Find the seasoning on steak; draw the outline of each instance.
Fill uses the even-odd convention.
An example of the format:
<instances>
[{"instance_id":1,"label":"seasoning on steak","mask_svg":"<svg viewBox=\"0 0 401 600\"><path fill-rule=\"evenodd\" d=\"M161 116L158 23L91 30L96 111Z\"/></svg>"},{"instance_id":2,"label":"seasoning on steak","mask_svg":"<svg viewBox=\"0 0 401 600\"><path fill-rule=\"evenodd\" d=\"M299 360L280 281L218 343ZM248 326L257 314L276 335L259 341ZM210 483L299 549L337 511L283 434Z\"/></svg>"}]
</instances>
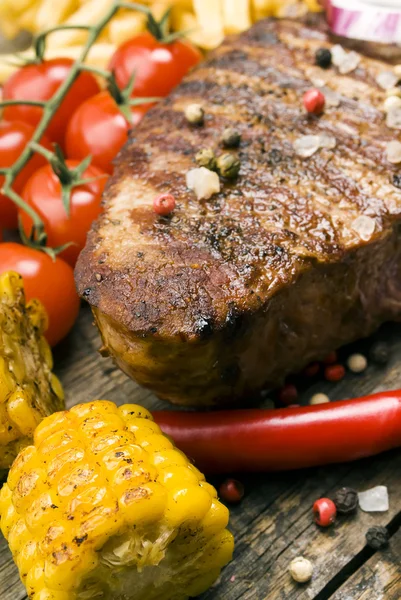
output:
<instances>
[{"instance_id":1,"label":"seasoning on steak","mask_svg":"<svg viewBox=\"0 0 401 600\"><path fill-rule=\"evenodd\" d=\"M134 131L117 161L116 169L105 194L104 213L94 226L76 268L78 291L91 305L106 348L125 372L159 396L175 403L202 406L237 401L262 388L279 385L288 373L294 372L345 343L370 333L384 321L401 318L401 190L392 183L399 167L387 161L386 143L400 138L399 131L387 128L382 107L386 96L376 78L391 67L363 56L354 70L341 75L335 66L325 70L315 64L316 49L332 46L322 32L297 22L266 20L240 36L230 38L184 80L168 98L152 110ZM217 156L226 151L220 141L226 128L234 128L241 136L240 148L231 150L242 161L238 180L222 182L221 191L207 200L198 200L185 184L187 172L195 167L195 156L201 148L212 148ZM302 102L304 91L319 85L326 97L326 109L320 117L306 114ZM170 217L160 217L153 211L153 199L160 193L173 193L177 204ZM295 152L306 135L322 136L319 148L306 159ZM184 116L186 106L201 103L205 111L204 126L192 126Z\"/></svg>"}]
</instances>

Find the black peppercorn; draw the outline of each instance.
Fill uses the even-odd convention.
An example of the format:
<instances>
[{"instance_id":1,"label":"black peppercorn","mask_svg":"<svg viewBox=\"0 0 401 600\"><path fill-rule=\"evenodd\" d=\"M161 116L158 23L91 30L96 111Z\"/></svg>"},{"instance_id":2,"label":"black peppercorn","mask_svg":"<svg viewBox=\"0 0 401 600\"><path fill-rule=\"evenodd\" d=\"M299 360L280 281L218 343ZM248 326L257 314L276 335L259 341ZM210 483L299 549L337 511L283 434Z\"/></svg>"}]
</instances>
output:
<instances>
[{"instance_id":1,"label":"black peppercorn","mask_svg":"<svg viewBox=\"0 0 401 600\"><path fill-rule=\"evenodd\" d=\"M371 528L367 531L366 536L367 543L371 548L375 550L379 550L387 546L389 542L389 534L386 528L380 526L376 526Z\"/></svg>"},{"instance_id":2,"label":"black peppercorn","mask_svg":"<svg viewBox=\"0 0 401 600\"><path fill-rule=\"evenodd\" d=\"M338 514L350 514L356 511L358 504L358 495L356 491L351 488L343 487L337 491L334 497L334 502L336 506Z\"/></svg>"},{"instance_id":3,"label":"black peppercorn","mask_svg":"<svg viewBox=\"0 0 401 600\"><path fill-rule=\"evenodd\" d=\"M393 185L398 188L401 188L401 174L394 174L393 177Z\"/></svg>"},{"instance_id":4,"label":"black peppercorn","mask_svg":"<svg viewBox=\"0 0 401 600\"><path fill-rule=\"evenodd\" d=\"M387 344L383 342L376 342L371 348L369 353L371 360L375 363L380 365L384 365L388 363L389 357L389 349Z\"/></svg>"},{"instance_id":5,"label":"black peppercorn","mask_svg":"<svg viewBox=\"0 0 401 600\"><path fill-rule=\"evenodd\" d=\"M320 67L324 69L328 69L331 65L332 63L332 54L330 50L326 48L321 48L316 51L315 58L316 64Z\"/></svg>"}]
</instances>

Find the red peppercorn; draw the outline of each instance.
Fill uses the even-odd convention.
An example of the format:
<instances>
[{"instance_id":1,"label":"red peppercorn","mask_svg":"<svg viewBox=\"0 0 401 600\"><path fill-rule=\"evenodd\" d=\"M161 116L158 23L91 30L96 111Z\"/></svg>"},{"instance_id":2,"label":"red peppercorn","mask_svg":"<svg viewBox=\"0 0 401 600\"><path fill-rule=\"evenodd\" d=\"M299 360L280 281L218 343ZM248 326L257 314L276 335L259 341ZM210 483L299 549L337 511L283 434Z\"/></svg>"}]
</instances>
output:
<instances>
[{"instance_id":1,"label":"red peppercorn","mask_svg":"<svg viewBox=\"0 0 401 600\"><path fill-rule=\"evenodd\" d=\"M325 365L329 365L337 363L338 358L337 357L337 353L336 351L332 351L331 353L327 355L323 361L323 362Z\"/></svg>"},{"instance_id":2,"label":"red peppercorn","mask_svg":"<svg viewBox=\"0 0 401 600\"><path fill-rule=\"evenodd\" d=\"M325 97L321 91L317 89L311 89L304 93L303 100L304 106L307 112L313 114L318 115L322 113L325 105Z\"/></svg>"},{"instance_id":3,"label":"red peppercorn","mask_svg":"<svg viewBox=\"0 0 401 600\"><path fill-rule=\"evenodd\" d=\"M327 498L321 498L315 502L313 506L313 510L315 521L319 526L323 527L327 527L334 523L336 516L337 512L336 507L334 503L331 499Z\"/></svg>"},{"instance_id":4,"label":"red peppercorn","mask_svg":"<svg viewBox=\"0 0 401 600\"><path fill-rule=\"evenodd\" d=\"M289 405L294 404L298 397L298 392L296 387L292 384L286 384L279 392L279 400L284 404L288 406Z\"/></svg>"},{"instance_id":5,"label":"red peppercorn","mask_svg":"<svg viewBox=\"0 0 401 600\"><path fill-rule=\"evenodd\" d=\"M242 499L244 495L244 487L242 483L234 479L226 479L220 486L219 490L220 496L222 500L232 504L239 503Z\"/></svg>"},{"instance_id":6,"label":"red peppercorn","mask_svg":"<svg viewBox=\"0 0 401 600\"><path fill-rule=\"evenodd\" d=\"M326 367L324 372L325 376L325 377L328 381L335 382L339 381L344 378L346 372L344 367L343 366L339 364L334 364L336 365L330 365Z\"/></svg>"},{"instance_id":7,"label":"red peppercorn","mask_svg":"<svg viewBox=\"0 0 401 600\"><path fill-rule=\"evenodd\" d=\"M174 209L176 204L174 196L170 194L165 193L160 195L155 198L153 202L153 206L154 210L158 215L165 216L169 215Z\"/></svg>"},{"instance_id":8,"label":"red peppercorn","mask_svg":"<svg viewBox=\"0 0 401 600\"><path fill-rule=\"evenodd\" d=\"M320 369L320 367L319 363L315 362L310 364L303 370L303 375L306 377L313 377L317 375Z\"/></svg>"}]
</instances>

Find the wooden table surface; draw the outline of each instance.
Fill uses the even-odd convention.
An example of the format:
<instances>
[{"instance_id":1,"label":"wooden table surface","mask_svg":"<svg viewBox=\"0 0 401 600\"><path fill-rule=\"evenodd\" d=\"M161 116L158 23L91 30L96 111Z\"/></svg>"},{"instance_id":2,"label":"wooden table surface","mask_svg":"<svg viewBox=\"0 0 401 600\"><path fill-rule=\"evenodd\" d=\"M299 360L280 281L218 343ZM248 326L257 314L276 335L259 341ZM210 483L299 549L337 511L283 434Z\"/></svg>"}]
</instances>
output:
<instances>
[{"instance_id":1,"label":"wooden table surface","mask_svg":"<svg viewBox=\"0 0 401 600\"><path fill-rule=\"evenodd\" d=\"M233 562L225 569L220 580L203 598L209 600L401 600L401 461L401 450L378 457L350 464L315 469L296 473L240 476L246 488L246 496L240 505L232 509L230 527L236 538L236 548ZM98 398L113 400L118 403L137 402L151 409L166 406L146 390L140 388L115 367L110 359L104 359L96 352L100 345L98 333L93 326L89 310L84 307L73 333L55 352L56 370L65 387L68 406ZM391 351L390 363L385 367L371 365L362 376L350 375L336 385L317 380L303 392L302 401L306 403L313 393L324 391L334 400L387 389L401 388L401 325L386 325L376 337L389 343ZM387 485L390 497L390 510L386 513L367 514L360 511L353 518L339 518L333 527L322 531L313 523L311 507L316 498L332 495L340 486L350 486L362 491L377 485ZM26 596L5 541L0 541L0 600L24 600ZM287 569L291 559L302 554L314 563L315 573L309 585L300 585L292 581ZM378 553L365 545L365 531L374 524L387 526L391 535L389 548ZM351 348L367 351L373 340L366 340ZM350 348L341 352L345 357L350 353Z\"/></svg>"}]
</instances>

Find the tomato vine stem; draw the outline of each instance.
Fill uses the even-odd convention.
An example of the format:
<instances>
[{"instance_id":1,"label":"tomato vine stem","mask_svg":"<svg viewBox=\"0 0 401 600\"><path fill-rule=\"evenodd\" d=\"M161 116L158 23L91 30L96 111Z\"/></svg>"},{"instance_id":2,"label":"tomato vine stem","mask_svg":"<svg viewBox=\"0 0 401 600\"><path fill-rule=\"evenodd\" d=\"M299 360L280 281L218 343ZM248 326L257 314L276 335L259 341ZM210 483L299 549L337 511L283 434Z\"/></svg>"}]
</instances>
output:
<instances>
[{"instance_id":1,"label":"tomato vine stem","mask_svg":"<svg viewBox=\"0 0 401 600\"><path fill-rule=\"evenodd\" d=\"M67 29L84 29L88 31L88 37L83 47L79 58L74 62L68 75L50 100L46 102L17 100L0 102L0 108L14 104L31 104L43 108L43 114L28 145L24 149L18 159L9 167L1 170L1 174L6 178L0 192L10 199L22 210L30 216L33 222L33 239L36 245L45 245L47 238L44 223L40 217L23 199L12 187L17 176L32 157L34 153L35 144L39 144L42 137L63 100L82 70L86 68L84 63L91 48L109 22L121 8L142 12L151 20L152 14L149 8L142 5L116 0L96 25L63 25L48 29L39 35L33 43L38 60L43 60L46 47L46 37L51 33Z\"/></svg>"}]
</instances>

